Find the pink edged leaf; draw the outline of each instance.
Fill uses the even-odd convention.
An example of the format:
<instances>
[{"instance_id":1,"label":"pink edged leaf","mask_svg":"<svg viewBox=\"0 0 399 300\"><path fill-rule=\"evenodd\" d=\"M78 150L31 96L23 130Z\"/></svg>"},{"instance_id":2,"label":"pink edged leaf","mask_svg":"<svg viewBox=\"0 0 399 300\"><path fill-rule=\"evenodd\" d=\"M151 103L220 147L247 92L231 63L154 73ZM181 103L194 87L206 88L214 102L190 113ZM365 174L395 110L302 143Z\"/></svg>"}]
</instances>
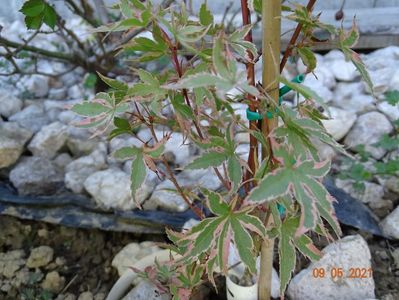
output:
<instances>
[{"instance_id":1,"label":"pink edged leaf","mask_svg":"<svg viewBox=\"0 0 399 300\"><path fill-rule=\"evenodd\" d=\"M252 274L256 274L256 262L255 257L253 252L254 248L253 240L251 236L245 229L241 224L237 218L230 218L230 222L233 234L234 239L233 240L238 251L238 253L242 261L249 269Z\"/></svg>"},{"instance_id":2,"label":"pink edged leaf","mask_svg":"<svg viewBox=\"0 0 399 300\"><path fill-rule=\"evenodd\" d=\"M311 239L307 236L303 235L293 240L295 244L295 245L303 255L314 261L316 261L321 258L323 254L322 253L313 243Z\"/></svg>"}]
</instances>

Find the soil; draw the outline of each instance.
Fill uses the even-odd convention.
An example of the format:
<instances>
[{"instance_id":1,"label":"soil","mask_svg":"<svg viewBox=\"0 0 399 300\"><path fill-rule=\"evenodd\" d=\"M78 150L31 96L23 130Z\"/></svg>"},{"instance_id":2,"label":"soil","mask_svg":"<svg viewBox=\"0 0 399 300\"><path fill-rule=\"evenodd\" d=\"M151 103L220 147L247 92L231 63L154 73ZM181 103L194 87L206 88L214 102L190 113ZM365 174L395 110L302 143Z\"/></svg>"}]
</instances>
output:
<instances>
[{"instance_id":1,"label":"soil","mask_svg":"<svg viewBox=\"0 0 399 300\"><path fill-rule=\"evenodd\" d=\"M53 262L37 270L30 270L32 274L43 274L33 279L17 288L11 288L6 292L2 291L5 278L0 277L0 299L52 300L57 298L59 294L78 297L85 292L91 292L94 300L103 300L118 277L116 270L111 265L112 259L125 245L131 242L140 242L146 240L150 240L159 242L164 241L165 237L161 236L136 235L127 233L119 233L96 230L76 229L39 222L27 221L5 216L0 216L0 252L23 249L27 258L32 248L40 246L50 246L54 251ZM374 275L376 287L376 295L378 299L390 300L399 299L399 241L393 242L354 230L350 228L343 228L345 235L359 233L367 240L372 254ZM42 287L43 278L51 271L56 271L66 280L61 292L53 293L46 292ZM196 295L195 299L223 299L206 288ZM298 262L298 268L304 268L308 263L301 257ZM225 295L222 291L220 296Z\"/></svg>"}]
</instances>

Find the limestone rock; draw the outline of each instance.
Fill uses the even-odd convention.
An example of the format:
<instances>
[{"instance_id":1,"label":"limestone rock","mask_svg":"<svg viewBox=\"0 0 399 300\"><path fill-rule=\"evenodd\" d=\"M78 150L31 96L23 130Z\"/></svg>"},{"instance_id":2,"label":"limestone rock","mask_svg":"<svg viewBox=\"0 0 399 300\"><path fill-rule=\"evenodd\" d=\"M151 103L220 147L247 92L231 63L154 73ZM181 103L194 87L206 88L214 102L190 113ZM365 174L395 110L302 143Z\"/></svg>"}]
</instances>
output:
<instances>
[{"instance_id":1,"label":"limestone rock","mask_svg":"<svg viewBox=\"0 0 399 300\"><path fill-rule=\"evenodd\" d=\"M89 291L87 292L81 293L78 298L78 300L92 300L94 299L93 294Z\"/></svg>"},{"instance_id":2,"label":"limestone rock","mask_svg":"<svg viewBox=\"0 0 399 300\"><path fill-rule=\"evenodd\" d=\"M329 65L329 67L331 71L334 75L337 80L344 81L352 81L357 77L360 75L357 71L355 66L350 62L346 61L343 59L336 59L338 60L333 60Z\"/></svg>"},{"instance_id":3,"label":"limestone rock","mask_svg":"<svg viewBox=\"0 0 399 300\"><path fill-rule=\"evenodd\" d=\"M39 247L32 249L29 257L28 258L26 265L30 268L34 268L43 267L49 264L53 259L54 251L51 247L47 246L39 246Z\"/></svg>"},{"instance_id":4,"label":"limestone rock","mask_svg":"<svg viewBox=\"0 0 399 300\"><path fill-rule=\"evenodd\" d=\"M389 134L393 129L393 127L385 115L378 112L371 112L363 114L359 117L350 131L346 137L344 141L345 145L352 149L357 146L363 144L365 145L365 150L371 153L374 158L378 159L382 158L386 154L386 150L372 146L385 134Z\"/></svg>"},{"instance_id":5,"label":"limestone rock","mask_svg":"<svg viewBox=\"0 0 399 300\"><path fill-rule=\"evenodd\" d=\"M48 291L56 293L60 292L63 287L65 283L65 278L59 275L60 274L56 271L51 271L53 272L48 273L45 278L41 285L44 290L48 290Z\"/></svg>"},{"instance_id":6,"label":"limestone rock","mask_svg":"<svg viewBox=\"0 0 399 300\"><path fill-rule=\"evenodd\" d=\"M371 257L369 249L364 239L358 234L353 236L347 236L329 245L323 250L324 256L318 261L313 263L307 268L295 275L288 287L288 294L291 300L318 300L320 299L341 300L366 299L375 298L374 289L375 289L373 277L361 278L347 278L350 268L363 268L367 269L371 268ZM331 277L331 268L342 268L345 277ZM315 268L324 268L326 274L324 278L317 278L312 275Z\"/></svg>"},{"instance_id":7,"label":"limestone rock","mask_svg":"<svg viewBox=\"0 0 399 300\"><path fill-rule=\"evenodd\" d=\"M390 237L395 239L399 239L399 205L395 210L388 215L380 224L384 233L385 234Z\"/></svg>"},{"instance_id":8,"label":"limestone rock","mask_svg":"<svg viewBox=\"0 0 399 300\"><path fill-rule=\"evenodd\" d=\"M45 97L48 93L49 89L49 77L41 75L35 75L37 74L30 76L24 83L25 89L26 87L27 92L36 98L41 98Z\"/></svg>"},{"instance_id":9,"label":"limestone rock","mask_svg":"<svg viewBox=\"0 0 399 300\"><path fill-rule=\"evenodd\" d=\"M59 149L64 145L67 139L67 126L59 122L55 122L43 127L34 137L28 146L28 149L36 156L45 157L50 159L54 157Z\"/></svg>"},{"instance_id":10,"label":"limestone rock","mask_svg":"<svg viewBox=\"0 0 399 300\"><path fill-rule=\"evenodd\" d=\"M57 171L52 162L47 159L39 157L23 157L21 160L11 172L9 177L11 181L21 195L40 195L53 194L63 184L62 176Z\"/></svg>"},{"instance_id":11,"label":"limestone rock","mask_svg":"<svg viewBox=\"0 0 399 300\"><path fill-rule=\"evenodd\" d=\"M349 131L355 122L356 120L356 114L352 112L337 108L331 106L329 109L331 115L331 119L327 120L321 120L328 133L337 141L342 139Z\"/></svg>"},{"instance_id":12,"label":"limestone rock","mask_svg":"<svg viewBox=\"0 0 399 300\"><path fill-rule=\"evenodd\" d=\"M183 135L179 133L173 133L169 139L165 144L165 149L164 153L168 161L175 164L181 165L185 165L190 159L194 151L194 147L189 140L184 141ZM149 130L142 130L138 132L138 137L144 141L148 141L152 140L151 134L150 134ZM156 129L156 135L158 139L162 139L164 132Z\"/></svg>"},{"instance_id":13,"label":"limestone rock","mask_svg":"<svg viewBox=\"0 0 399 300\"><path fill-rule=\"evenodd\" d=\"M0 125L0 168L8 167L15 163L23 152L25 143L31 138L32 132L21 127L17 123L11 122L2 122Z\"/></svg>"},{"instance_id":14,"label":"limestone rock","mask_svg":"<svg viewBox=\"0 0 399 300\"><path fill-rule=\"evenodd\" d=\"M112 261L112 266L117 269L121 277L128 267L131 266L142 258L148 255L156 252L160 250L160 249L155 243L151 242L143 242L141 243L131 243L127 245L120 251L116 255Z\"/></svg>"},{"instance_id":15,"label":"limestone rock","mask_svg":"<svg viewBox=\"0 0 399 300\"><path fill-rule=\"evenodd\" d=\"M175 187L171 181L165 180L157 186L148 201L144 202L144 209L155 209L159 208L163 210L181 212L187 210L188 206L182 197L177 193L169 190L175 190ZM193 170L189 172L184 171L177 175L176 178L180 185L180 186L190 188L194 190L198 187L203 187L212 190L217 190L221 185L220 181L211 169L204 169L202 170Z\"/></svg>"},{"instance_id":16,"label":"limestone rock","mask_svg":"<svg viewBox=\"0 0 399 300\"><path fill-rule=\"evenodd\" d=\"M101 151L97 149L89 155L81 157L69 163L65 168L65 175L64 179L66 187L70 189L75 193L82 193L84 189L84 183L87 178L92 174L106 167L105 156Z\"/></svg>"},{"instance_id":17,"label":"limestone rock","mask_svg":"<svg viewBox=\"0 0 399 300\"><path fill-rule=\"evenodd\" d=\"M389 104L388 102L384 101L377 105L378 110L385 114L392 122L398 120L399 118L399 105L395 105L395 106Z\"/></svg>"},{"instance_id":18,"label":"limestone rock","mask_svg":"<svg viewBox=\"0 0 399 300\"><path fill-rule=\"evenodd\" d=\"M125 210L133 209L135 207L135 203L131 197L130 184L130 176L121 170L119 169L106 169L108 170L99 171L92 174L85 180L84 185L86 190L94 199L98 204L106 208L113 208Z\"/></svg>"},{"instance_id":19,"label":"limestone rock","mask_svg":"<svg viewBox=\"0 0 399 300\"><path fill-rule=\"evenodd\" d=\"M0 93L0 115L5 117L7 118L14 114L18 112L22 109L23 103L20 99L14 96L10 93L5 90L1 90Z\"/></svg>"},{"instance_id":20,"label":"limestone rock","mask_svg":"<svg viewBox=\"0 0 399 300\"><path fill-rule=\"evenodd\" d=\"M25 263L26 262L24 258L25 254L23 250L14 250L4 253L0 253L0 276L4 276L6 278L11 278L15 276L15 274Z\"/></svg>"},{"instance_id":21,"label":"limestone rock","mask_svg":"<svg viewBox=\"0 0 399 300\"><path fill-rule=\"evenodd\" d=\"M42 105L38 104L33 104L26 107L19 112L13 115L9 119L9 121L13 121L17 122L20 126L25 128L31 131L36 132L40 130L44 126L50 123L50 119L46 114L44 109Z\"/></svg>"}]
</instances>

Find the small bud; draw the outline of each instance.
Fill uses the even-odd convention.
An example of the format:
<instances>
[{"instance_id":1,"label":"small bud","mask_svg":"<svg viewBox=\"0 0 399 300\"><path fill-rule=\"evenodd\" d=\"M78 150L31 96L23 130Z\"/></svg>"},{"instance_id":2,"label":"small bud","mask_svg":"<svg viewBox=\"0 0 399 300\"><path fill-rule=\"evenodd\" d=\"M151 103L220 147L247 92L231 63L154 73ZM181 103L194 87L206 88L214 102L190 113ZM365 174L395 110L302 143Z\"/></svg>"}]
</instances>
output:
<instances>
[{"instance_id":1,"label":"small bud","mask_svg":"<svg viewBox=\"0 0 399 300\"><path fill-rule=\"evenodd\" d=\"M336 12L335 17L336 20L338 21L343 19L344 15L344 13L342 9L340 9L340 10Z\"/></svg>"}]
</instances>

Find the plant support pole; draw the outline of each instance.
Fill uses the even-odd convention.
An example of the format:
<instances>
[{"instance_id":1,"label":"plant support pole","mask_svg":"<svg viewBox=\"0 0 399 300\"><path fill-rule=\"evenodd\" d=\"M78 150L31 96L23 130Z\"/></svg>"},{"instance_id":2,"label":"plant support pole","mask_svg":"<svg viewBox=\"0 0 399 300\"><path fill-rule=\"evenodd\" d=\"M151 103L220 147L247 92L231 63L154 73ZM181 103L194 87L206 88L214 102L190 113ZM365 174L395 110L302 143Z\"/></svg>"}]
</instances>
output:
<instances>
[{"instance_id":1,"label":"plant support pole","mask_svg":"<svg viewBox=\"0 0 399 300\"><path fill-rule=\"evenodd\" d=\"M262 83L264 89L270 98L265 101L272 101L276 104L279 99L279 82L278 77L280 73L279 63L280 57L281 12L281 0L265 0L262 4L262 26L263 30L262 47L263 50ZM271 287L274 240L266 238L262 243L261 248L261 257L259 283L259 300L269 300L271 296ZM262 121L262 132L267 140L270 133L277 125L277 116L270 119L266 118ZM271 144L268 149L262 147L262 159L268 159L272 162L272 157ZM269 211L266 215L265 226L269 226L271 218Z\"/></svg>"}]
</instances>

